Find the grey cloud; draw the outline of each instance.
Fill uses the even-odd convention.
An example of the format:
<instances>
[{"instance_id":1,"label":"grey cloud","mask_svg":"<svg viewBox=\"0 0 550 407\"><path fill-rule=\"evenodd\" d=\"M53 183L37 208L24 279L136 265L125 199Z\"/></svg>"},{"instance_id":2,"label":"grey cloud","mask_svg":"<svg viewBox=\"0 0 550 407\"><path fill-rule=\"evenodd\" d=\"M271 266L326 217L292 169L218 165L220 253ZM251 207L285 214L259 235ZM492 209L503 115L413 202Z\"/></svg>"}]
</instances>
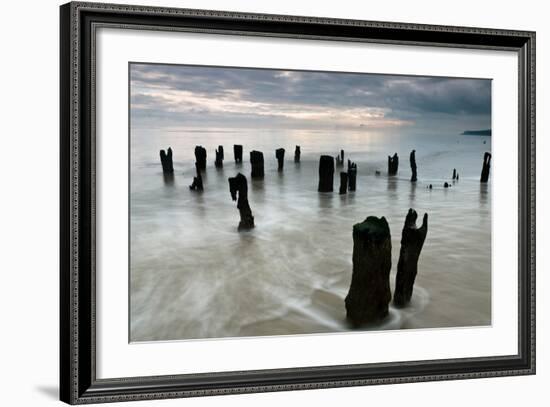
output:
<instances>
[{"instance_id":1,"label":"grey cloud","mask_svg":"<svg viewBox=\"0 0 550 407\"><path fill-rule=\"evenodd\" d=\"M136 105L135 117L166 117L164 100L147 95L147 91L155 90L161 94L163 90L190 92L195 95L221 100L234 98L236 91L241 99L257 103L276 104L291 104L331 108L361 108L365 107L383 109L390 118L422 122L431 117L450 121L457 117L490 123L491 105L491 81L480 79L464 79L345 73L311 72L237 68L228 68L193 66L133 64L131 70L132 105ZM197 111L185 111L190 116L201 114L217 121L229 120L234 123L241 119L252 120L248 114L241 118L235 113L225 115L221 113L215 114L201 109Z\"/></svg>"}]
</instances>

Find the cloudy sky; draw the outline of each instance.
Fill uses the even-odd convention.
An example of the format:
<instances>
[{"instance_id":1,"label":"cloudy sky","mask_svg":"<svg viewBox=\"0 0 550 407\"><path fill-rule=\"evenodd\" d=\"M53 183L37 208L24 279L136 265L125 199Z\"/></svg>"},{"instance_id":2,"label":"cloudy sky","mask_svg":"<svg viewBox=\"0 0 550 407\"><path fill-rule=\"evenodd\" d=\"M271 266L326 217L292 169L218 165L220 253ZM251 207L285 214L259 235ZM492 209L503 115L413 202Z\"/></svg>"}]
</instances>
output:
<instances>
[{"instance_id":1,"label":"cloudy sky","mask_svg":"<svg viewBox=\"0 0 550 407\"><path fill-rule=\"evenodd\" d=\"M281 129L369 129L415 133L444 134L456 134L465 130L491 129L491 80L318 72L207 67L197 66L134 64L130 66L130 95L132 128L150 129L173 128L248 128Z\"/></svg>"}]
</instances>

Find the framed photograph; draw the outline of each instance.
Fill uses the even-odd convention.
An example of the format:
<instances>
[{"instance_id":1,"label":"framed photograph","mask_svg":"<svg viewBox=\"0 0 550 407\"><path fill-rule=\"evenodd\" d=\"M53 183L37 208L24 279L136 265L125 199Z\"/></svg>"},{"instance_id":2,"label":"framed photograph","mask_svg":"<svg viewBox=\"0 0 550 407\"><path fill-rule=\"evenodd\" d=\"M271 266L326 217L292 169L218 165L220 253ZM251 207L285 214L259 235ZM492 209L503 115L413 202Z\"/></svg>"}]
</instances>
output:
<instances>
[{"instance_id":1,"label":"framed photograph","mask_svg":"<svg viewBox=\"0 0 550 407\"><path fill-rule=\"evenodd\" d=\"M504 30L73 2L61 6L61 151L60 400L75 404L530 374L535 374L535 33Z\"/></svg>"}]
</instances>

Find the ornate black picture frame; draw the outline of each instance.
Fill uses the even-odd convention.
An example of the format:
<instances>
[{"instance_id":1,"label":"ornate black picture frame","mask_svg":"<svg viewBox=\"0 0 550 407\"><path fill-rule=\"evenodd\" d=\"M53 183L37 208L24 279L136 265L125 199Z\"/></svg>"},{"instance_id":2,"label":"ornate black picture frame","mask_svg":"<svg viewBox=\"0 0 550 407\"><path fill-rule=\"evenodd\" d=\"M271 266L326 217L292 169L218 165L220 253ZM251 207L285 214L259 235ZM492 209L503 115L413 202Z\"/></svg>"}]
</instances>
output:
<instances>
[{"instance_id":1,"label":"ornate black picture frame","mask_svg":"<svg viewBox=\"0 0 550 407\"><path fill-rule=\"evenodd\" d=\"M239 393L321 388L531 374L535 374L535 32L520 31L288 16L73 2L61 6L60 71L61 224L60 259L60 393L62 402L76 404L185 397ZM517 53L519 62L519 127L518 131L519 161L518 176L519 188L518 285L519 347L517 354L471 358L293 368L246 371L102 379L96 378L96 370L95 201L95 64L94 34L98 26L110 26L135 30L162 30L354 42L512 51Z\"/></svg>"}]
</instances>

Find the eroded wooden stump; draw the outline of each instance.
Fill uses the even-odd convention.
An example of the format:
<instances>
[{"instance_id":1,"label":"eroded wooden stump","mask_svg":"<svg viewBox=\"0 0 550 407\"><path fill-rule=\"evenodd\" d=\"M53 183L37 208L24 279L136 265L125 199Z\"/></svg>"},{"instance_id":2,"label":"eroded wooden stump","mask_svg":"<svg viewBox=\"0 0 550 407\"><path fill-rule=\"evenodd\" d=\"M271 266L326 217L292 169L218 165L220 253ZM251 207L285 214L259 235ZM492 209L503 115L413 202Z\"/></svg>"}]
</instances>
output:
<instances>
[{"instance_id":1,"label":"eroded wooden stump","mask_svg":"<svg viewBox=\"0 0 550 407\"><path fill-rule=\"evenodd\" d=\"M333 190L334 164L334 157L326 155L321 155L319 163L319 177L318 192L332 192Z\"/></svg>"},{"instance_id":2,"label":"eroded wooden stump","mask_svg":"<svg viewBox=\"0 0 550 407\"><path fill-rule=\"evenodd\" d=\"M215 152L216 156L215 165L216 168L223 168L224 153L223 146L219 146L217 150Z\"/></svg>"},{"instance_id":3,"label":"eroded wooden stump","mask_svg":"<svg viewBox=\"0 0 550 407\"><path fill-rule=\"evenodd\" d=\"M412 296L414 284L418 269L418 261L428 230L428 213L424 214L422 225L419 229L416 225L417 215L415 210L409 209L402 232L400 254L398 262L394 298L394 304L399 307L403 307L409 303Z\"/></svg>"},{"instance_id":4,"label":"eroded wooden stump","mask_svg":"<svg viewBox=\"0 0 550 407\"><path fill-rule=\"evenodd\" d=\"M174 172L172 155L172 150L169 146L166 153L165 150L160 150L160 156L161 164L163 169L163 173L168 174L170 174Z\"/></svg>"},{"instance_id":5,"label":"eroded wooden stump","mask_svg":"<svg viewBox=\"0 0 550 407\"><path fill-rule=\"evenodd\" d=\"M201 191L203 190L203 183L201 174L199 166L199 165L196 161L195 165L196 171L196 175L193 179L193 180L192 184L188 187L192 190Z\"/></svg>"},{"instance_id":6,"label":"eroded wooden stump","mask_svg":"<svg viewBox=\"0 0 550 407\"><path fill-rule=\"evenodd\" d=\"M235 163L242 163L243 147L242 145L234 145L233 148L234 153L234 157Z\"/></svg>"},{"instance_id":7,"label":"eroded wooden stump","mask_svg":"<svg viewBox=\"0 0 550 407\"><path fill-rule=\"evenodd\" d=\"M393 157L389 156L388 157L388 175L396 175L398 171L399 159L399 158L396 152Z\"/></svg>"},{"instance_id":8,"label":"eroded wooden stump","mask_svg":"<svg viewBox=\"0 0 550 407\"><path fill-rule=\"evenodd\" d=\"M348 185L348 173L346 172L340 172L340 184L339 193L340 195L345 194L347 193Z\"/></svg>"},{"instance_id":9,"label":"eroded wooden stump","mask_svg":"<svg viewBox=\"0 0 550 407\"><path fill-rule=\"evenodd\" d=\"M356 189L357 168L357 165L348 159L348 169L347 173L348 175L348 179L349 191L355 191Z\"/></svg>"},{"instance_id":10,"label":"eroded wooden stump","mask_svg":"<svg viewBox=\"0 0 550 407\"><path fill-rule=\"evenodd\" d=\"M263 153L259 151L254 150L250 152L251 172L251 178L264 178L264 160Z\"/></svg>"},{"instance_id":11,"label":"eroded wooden stump","mask_svg":"<svg viewBox=\"0 0 550 407\"><path fill-rule=\"evenodd\" d=\"M196 159L197 166L199 170L205 170L206 168L206 164L207 154L206 149L201 146L196 146L194 151Z\"/></svg>"},{"instance_id":12,"label":"eroded wooden stump","mask_svg":"<svg viewBox=\"0 0 550 407\"><path fill-rule=\"evenodd\" d=\"M483 165L481 175L480 182L484 183L488 182L490 171L490 165L491 159L492 157L490 153L486 152L485 152L483 161Z\"/></svg>"},{"instance_id":13,"label":"eroded wooden stump","mask_svg":"<svg viewBox=\"0 0 550 407\"><path fill-rule=\"evenodd\" d=\"M247 179L243 174L239 173L236 176L228 179L230 192L233 201L237 201L237 208L239 209L240 217L240 222L237 230L244 230L254 228L254 220L248 200L247 195Z\"/></svg>"},{"instance_id":14,"label":"eroded wooden stump","mask_svg":"<svg viewBox=\"0 0 550 407\"><path fill-rule=\"evenodd\" d=\"M294 157L294 161L295 163L299 163L300 162L301 154L300 146L296 146L295 149Z\"/></svg>"},{"instance_id":15,"label":"eroded wooden stump","mask_svg":"<svg viewBox=\"0 0 550 407\"><path fill-rule=\"evenodd\" d=\"M344 162L344 156L345 154L343 148L340 152L340 155L338 155L334 158L336 158L336 166L338 167L342 167Z\"/></svg>"},{"instance_id":16,"label":"eroded wooden stump","mask_svg":"<svg viewBox=\"0 0 550 407\"><path fill-rule=\"evenodd\" d=\"M391 267L391 238L389 226L384 217L378 218L370 215L364 222L353 225L353 269L351 285L345 300L347 318L354 327L377 321L387 316L389 303L391 299L391 292L389 278Z\"/></svg>"},{"instance_id":17,"label":"eroded wooden stump","mask_svg":"<svg viewBox=\"0 0 550 407\"><path fill-rule=\"evenodd\" d=\"M411 178L411 182L416 182L417 180L417 168L415 156L415 150L412 150L410 154L410 163L412 174Z\"/></svg>"},{"instance_id":18,"label":"eroded wooden stump","mask_svg":"<svg viewBox=\"0 0 550 407\"><path fill-rule=\"evenodd\" d=\"M284 162L285 150L284 148L278 148L275 153L277 161L278 161L278 171L282 171L284 166Z\"/></svg>"}]
</instances>

